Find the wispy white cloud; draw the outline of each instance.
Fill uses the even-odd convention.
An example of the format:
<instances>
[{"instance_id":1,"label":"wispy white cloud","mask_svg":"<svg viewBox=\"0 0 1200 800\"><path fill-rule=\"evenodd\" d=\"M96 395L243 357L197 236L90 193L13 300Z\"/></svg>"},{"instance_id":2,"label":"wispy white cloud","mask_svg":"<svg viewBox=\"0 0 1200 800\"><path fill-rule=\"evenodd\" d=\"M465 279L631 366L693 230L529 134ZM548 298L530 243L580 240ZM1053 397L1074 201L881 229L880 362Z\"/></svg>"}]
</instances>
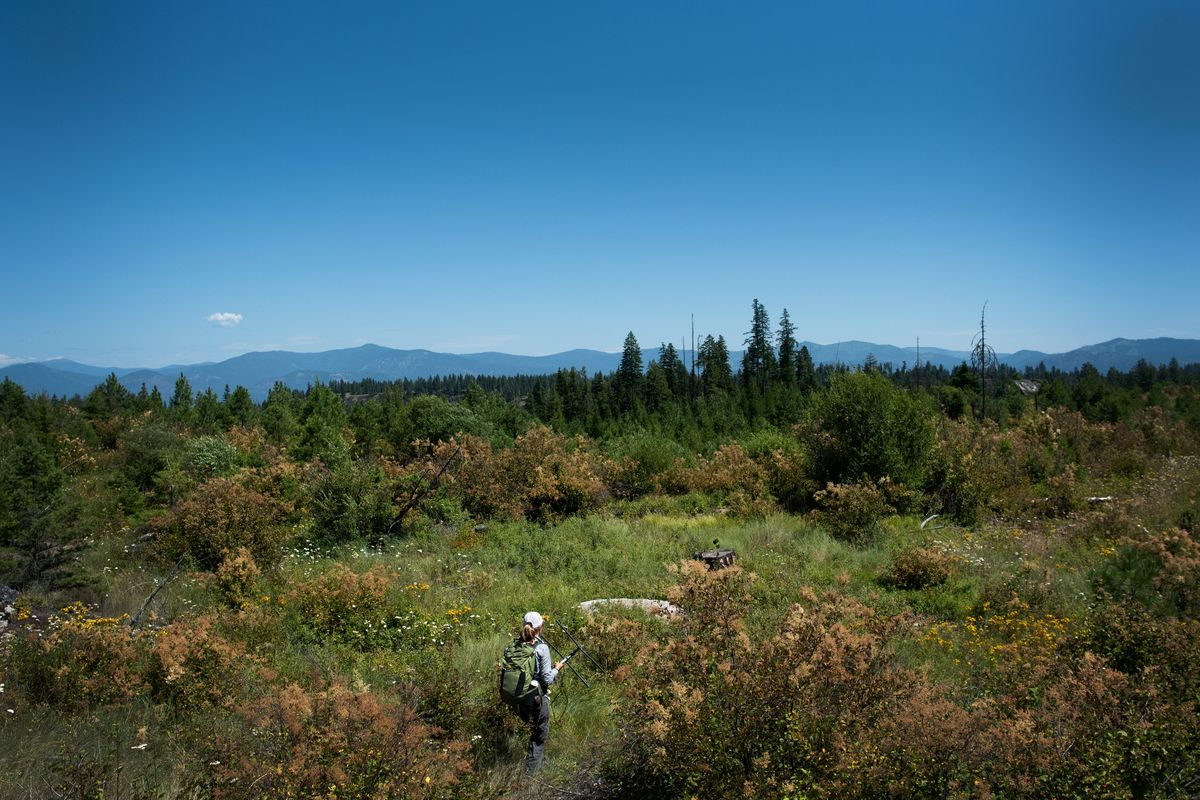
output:
<instances>
[{"instance_id":1,"label":"wispy white cloud","mask_svg":"<svg viewBox=\"0 0 1200 800\"><path fill-rule=\"evenodd\" d=\"M222 327L233 327L239 324L243 319L243 315L239 313L229 312L216 312L207 316L207 321L214 323Z\"/></svg>"},{"instance_id":2,"label":"wispy white cloud","mask_svg":"<svg viewBox=\"0 0 1200 800\"><path fill-rule=\"evenodd\" d=\"M18 363L23 363L29 360L20 357L7 355L0 352L0 367L3 367Z\"/></svg>"}]
</instances>

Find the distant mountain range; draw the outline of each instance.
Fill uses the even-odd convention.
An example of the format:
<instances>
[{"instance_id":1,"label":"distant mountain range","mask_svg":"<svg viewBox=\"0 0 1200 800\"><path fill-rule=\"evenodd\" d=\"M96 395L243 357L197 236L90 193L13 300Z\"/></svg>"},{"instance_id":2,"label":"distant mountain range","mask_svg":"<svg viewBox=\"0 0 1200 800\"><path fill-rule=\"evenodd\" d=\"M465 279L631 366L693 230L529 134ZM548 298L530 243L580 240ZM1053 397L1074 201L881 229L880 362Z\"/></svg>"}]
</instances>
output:
<instances>
[{"instance_id":1,"label":"distant mountain range","mask_svg":"<svg viewBox=\"0 0 1200 800\"><path fill-rule=\"evenodd\" d=\"M282 351L252 352L223 361L147 369L92 366L64 359L18 364L0 369L0 379L9 378L30 392L62 396L85 395L112 372L132 391L155 387L167 398L173 392L176 379L182 372L196 392L211 388L220 393L226 387L244 386L260 401L278 380L293 388L302 388L316 381L375 379L390 380L457 374L486 375L547 374L573 366L593 373L614 371L622 354L580 349L544 356L523 356L493 352L459 355L420 350L398 350L370 344L359 347L312 353ZM1125 371L1142 359L1156 365L1175 359L1181 364L1200 363L1200 340L1161 338L1136 340L1117 339L1058 354L1026 350L998 355L999 360L1018 369L1045 363L1046 367L1071 371L1089 362L1103 372L1112 367ZM880 363L915 365L917 348L848 341L825 345L804 341L816 364L862 364L870 354ZM968 359L968 352L922 347L920 361L952 368ZM647 363L659 356L658 348L645 348L642 355ZM733 352L730 359L735 370L740 362L741 352Z\"/></svg>"}]
</instances>

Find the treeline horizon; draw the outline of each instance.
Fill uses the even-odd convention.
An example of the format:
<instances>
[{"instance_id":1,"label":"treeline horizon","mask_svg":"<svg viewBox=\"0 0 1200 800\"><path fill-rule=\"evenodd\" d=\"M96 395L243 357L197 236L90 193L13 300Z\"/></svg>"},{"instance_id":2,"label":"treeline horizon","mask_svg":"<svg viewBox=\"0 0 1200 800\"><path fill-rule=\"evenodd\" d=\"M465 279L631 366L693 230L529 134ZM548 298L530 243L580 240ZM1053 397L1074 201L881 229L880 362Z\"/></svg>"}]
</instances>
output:
<instances>
[{"instance_id":1,"label":"treeline horizon","mask_svg":"<svg viewBox=\"0 0 1200 800\"><path fill-rule=\"evenodd\" d=\"M897 387L913 393L951 419L985 417L1001 425L1031 408L1061 406L1099 422L1118 422L1143 407L1174 405L1176 413L1189 420L1200 420L1195 390L1200 387L1200 363L1152 365L1143 359L1126 372L1112 368L1102 374L1089 363L1070 371L1038 365L1020 371L999 362L983 370L964 362L950 370L940 365L879 362L870 354L862 365L814 364L807 347L797 343L795 326L786 308L773 331L766 308L755 299L742 356L735 369L725 336L703 336L692 359L669 343L661 343L659 356L644 367L641 346L632 330L625 338L617 370L589 375L586 369L561 369L552 375L452 375L392 380L318 381L302 391L277 381L263 402L256 402L244 386L195 392L181 373L171 398L165 400L156 387L130 393L113 373L86 396L63 400L93 414L121 411L172 411L209 433L261 417L269 430L273 419L281 433L291 427L309 393L322 385L348 405L348 422L359 440L369 439L387 425L388 407L424 396L441 398L480 412L513 437L522 425L536 420L566 434L604 438L642 428L698 449L722 438L766 425L785 427L800 422L812 394L828 385L833 376L854 371L880 375ZM1018 385L1017 380L1037 382L1034 393Z\"/></svg>"}]
</instances>

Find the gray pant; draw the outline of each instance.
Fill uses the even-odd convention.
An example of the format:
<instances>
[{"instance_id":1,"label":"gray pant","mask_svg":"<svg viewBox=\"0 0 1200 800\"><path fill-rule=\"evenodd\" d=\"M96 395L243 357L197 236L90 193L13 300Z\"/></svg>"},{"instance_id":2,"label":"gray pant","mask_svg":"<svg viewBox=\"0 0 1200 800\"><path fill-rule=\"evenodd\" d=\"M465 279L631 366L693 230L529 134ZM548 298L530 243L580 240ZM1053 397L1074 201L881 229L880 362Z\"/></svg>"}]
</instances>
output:
<instances>
[{"instance_id":1,"label":"gray pant","mask_svg":"<svg viewBox=\"0 0 1200 800\"><path fill-rule=\"evenodd\" d=\"M550 699L548 695L542 695L539 703L535 700L522 703L518 708L518 713L522 721L530 725L530 737L527 749L526 768L526 774L533 774L541 767L544 759L546 742L550 718Z\"/></svg>"}]
</instances>

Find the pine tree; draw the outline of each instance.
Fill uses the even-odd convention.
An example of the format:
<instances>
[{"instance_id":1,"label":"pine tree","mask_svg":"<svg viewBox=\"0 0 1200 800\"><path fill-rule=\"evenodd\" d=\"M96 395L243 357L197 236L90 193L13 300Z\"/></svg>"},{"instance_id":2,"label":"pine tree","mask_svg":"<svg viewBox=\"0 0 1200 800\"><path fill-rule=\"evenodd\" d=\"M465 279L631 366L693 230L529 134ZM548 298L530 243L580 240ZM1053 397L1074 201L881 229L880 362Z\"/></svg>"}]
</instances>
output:
<instances>
[{"instance_id":1,"label":"pine tree","mask_svg":"<svg viewBox=\"0 0 1200 800\"><path fill-rule=\"evenodd\" d=\"M192 415L193 393L190 384L182 372L181 372L175 384L174 393L169 404L172 417L177 421L184 424L190 423Z\"/></svg>"},{"instance_id":2,"label":"pine tree","mask_svg":"<svg viewBox=\"0 0 1200 800\"><path fill-rule=\"evenodd\" d=\"M775 356L771 343L769 318L764 306L755 298L752 305L753 310L751 330L746 334L741 376L744 387L755 389L760 394L764 394L769 380L775 370Z\"/></svg>"},{"instance_id":3,"label":"pine tree","mask_svg":"<svg viewBox=\"0 0 1200 800\"><path fill-rule=\"evenodd\" d=\"M800 391L807 394L812 392L816 384L816 376L813 361L807 346L802 345L796 358L796 384Z\"/></svg>"},{"instance_id":4,"label":"pine tree","mask_svg":"<svg viewBox=\"0 0 1200 800\"><path fill-rule=\"evenodd\" d=\"M790 319L788 310L783 308L776 339L778 348L778 361L777 374L778 380L786 386L792 386L796 379L796 349L795 328Z\"/></svg>"},{"instance_id":5,"label":"pine tree","mask_svg":"<svg viewBox=\"0 0 1200 800\"><path fill-rule=\"evenodd\" d=\"M631 411L635 408L643 393L642 353L635 335L630 331L625 339L621 361L614 377L613 386L617 410L622 413Z\"/></svg>"},{"instance_id":6,"label":"pine tree","mask_svg":"<svg viewBox=\"0 0 1200 800\"><path fill-rule=\"evenodd\" d=\"M306 460L318 458L327 466L340 466L349 460L350 449L342 434L342 429L347 426L348 421L343 401L326 386L318 382L310 387L300 414L300 438L296 449L299 456Z\"/></svg>"},{"instance_id":7,"label":"pine tree","mask_svg":"<svg viewBox=\"0 0 1200 800\"><path fill-rule=\"evenodd\" d=\"M286 446L290 444L299 427L296 417L294 393L284 383L277 381L269 392L262 414L262 423L268 437L273 443Z\"/></svg>"},{"instance_id":8,"label":"pine tree","mask_svg":"<svg viewBox=\"0 0 1200 800\"><path fill-rule=\"evenodd\" d=\"M222 409L216 393L210 387L197 397L194 410L195 426L200 433L213 434L224 427Z\"/></svg>"},{"instance_id":9,"label":"pine tree","mask_svg":"<svg viewBox=\"0 0 1200 800\"><path fill-rule=\"evenodd\" d=\"M110 373L103 383L95 387L84 401L84 410L88 417L94 419L103 419L117 414L129 408L133 403L135 398L120 382L115 373Z\"/></svg>"},{"instance_id":10,"label":"pine tree","mask_svg":"<svg viewBox=\"0 0 1200 800\"><path fill-rule=\"evenodd\" d=\"M733 387L733 378L729 360L728 350L724 337L720 335L716 340L709 334L704 340L698 350L697 357L698 364L701 368L701 383L703 392L706 396L731 391Z\"/></svg>"},{"instance_id":11,"label":"pine tree","mask_svg":"<svg viewBox=\"0 0 1200 800\"><path fill-rule=\"evenodd\" d=\"M664 372L668 386L672 395L677 401L682 400L690 396L690 379L687 369L672 343L661 345L660 365Z\"/></svg>"},{"instance_id":12,"label":"pine tree","mask_svg":"<svg viewBox=\"0 0 1200 800\"><path fill-rule=\"evenodd\" d=\"M229 397L226 403L226 414L230 423L247 427L251 425L255 416L256 408L249 391L239 384Z\"/></svg>"},{"instance_id":13,"label":"pine tree","mask_svg":"<svg viewBox=\"0 0 1200 800\"><path fill-rule=\"evenodd\" d=\"M661 367L657 361L651 361L647 369L644 386L645 398L645 404L648 410L653 413L659 413L668 407L672 400L672 394L668 383L666 371Z\"/></svg>"}]
</instances>

